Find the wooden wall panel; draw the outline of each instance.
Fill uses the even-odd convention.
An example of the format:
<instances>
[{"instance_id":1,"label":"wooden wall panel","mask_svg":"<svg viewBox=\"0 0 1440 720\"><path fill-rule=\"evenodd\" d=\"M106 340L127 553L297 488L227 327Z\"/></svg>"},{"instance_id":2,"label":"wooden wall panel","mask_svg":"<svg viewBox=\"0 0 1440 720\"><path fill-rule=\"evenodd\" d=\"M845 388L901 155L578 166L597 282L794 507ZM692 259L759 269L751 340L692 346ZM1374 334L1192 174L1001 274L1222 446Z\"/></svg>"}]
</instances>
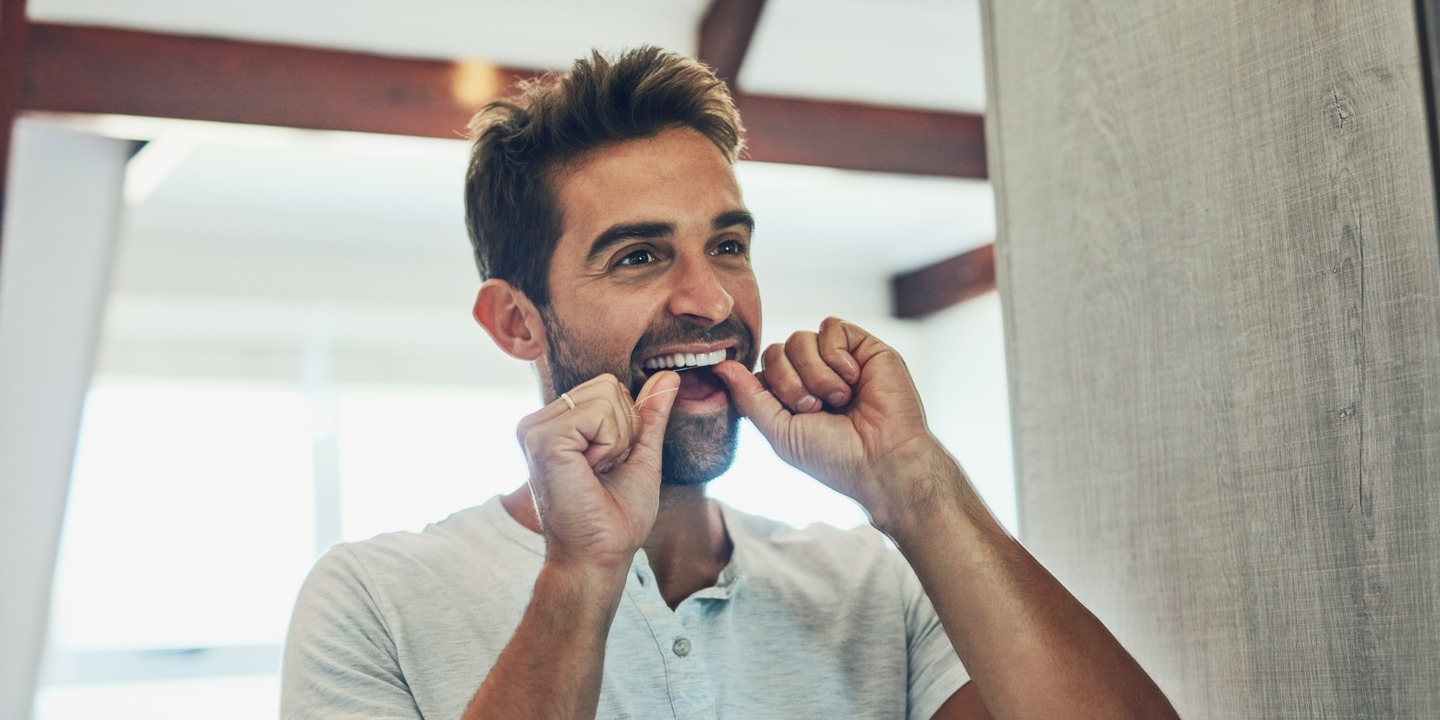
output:
<instances>
[{"instance_id":1,"label":"wooden wall panel","mask_svg":"<svg viewBox=\"0 0 1440 720\"><path fill-rule=\"evenodd\" d=\"M986 0L987 60L990 75L989 154L999 213L998 280L1004 301L1023 540L1119 636L1166 689L1183 716L1200 718L1440 718L1440 279L1434 192L1414 0L1330 0L1302 3L1035 0L1022 3Z\"/></svg>"}]
</instances>

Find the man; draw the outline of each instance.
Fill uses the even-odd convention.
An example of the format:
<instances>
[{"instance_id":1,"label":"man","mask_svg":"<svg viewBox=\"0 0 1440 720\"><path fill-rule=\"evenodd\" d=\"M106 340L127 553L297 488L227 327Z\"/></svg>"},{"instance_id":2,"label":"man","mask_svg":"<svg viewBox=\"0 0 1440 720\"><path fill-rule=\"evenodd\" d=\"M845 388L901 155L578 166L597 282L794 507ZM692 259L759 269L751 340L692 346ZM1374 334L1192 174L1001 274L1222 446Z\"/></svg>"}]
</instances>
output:
<instances>
[{"instance_id":1,"label":"man","mask_svg":"<svg viewBox=\"0 0 1440 720\"><path fill-rule=\"evenodd\" d=\"M483 278L473 315L504 351L536 366L547 404L517 428L531 474L521 489L425 529L335 548L317 564L298 601L286 649L282 702L287 717L568 718L586 717L829 718L1172 717L1167 700L1108 632L997 525L955 462L928 431L914 385L897 353L860 328L835 318L763 351L763 371L754 373L761 304L748 257L753 225L731 170L742 143L739 119L722 83L695 61L646 47L611 62L597 55L562 78L530 88L519 102L495 104L478 114L467 191L468 220ZM859 502L900 551L889 550L874 531L792 530L708 501L703 487L731 463L739 416L749 417L782 458Z\"/></svg>"}]
</instances>

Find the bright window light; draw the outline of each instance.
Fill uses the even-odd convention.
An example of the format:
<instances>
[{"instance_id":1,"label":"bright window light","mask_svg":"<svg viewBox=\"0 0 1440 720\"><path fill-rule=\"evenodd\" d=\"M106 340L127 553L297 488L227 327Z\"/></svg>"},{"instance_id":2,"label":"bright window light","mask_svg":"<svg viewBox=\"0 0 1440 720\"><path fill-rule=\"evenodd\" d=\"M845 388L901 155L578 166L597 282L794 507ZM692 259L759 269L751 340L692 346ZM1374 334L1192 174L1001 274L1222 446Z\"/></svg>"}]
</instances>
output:
<instances>
[{"instance_id":1,"label":"bright window light","mask_svg":"<svg viewBox=\"0 0 1440 720\"><path fill-rule=\"evenodd\" d=\"M313 560L313 503L310 407L300 394L257 390L200 388L113 387L93 389L87 400L57 571L53 614L56 646L65 650L120 648L174 648L280 643L297 589Z\"/></svg>"},{"instance_id":2,"label":"bright window light","mask_svg":"<svg viewBox=\"0 0 1440 720\"><path fill-rule=\"evenodd\" d=\"M418 531L456 511L482 503L496 494L509 492L525 483L529 473L514 432L521 418L539 408L539 398L533 394L460 394L375 392L342 394L337 403L343 535L346 540L362 540L383 532L402 530Z\"/></svg>"},{"instance_id":3,"label":"bright window light","mask_svg":"<svg viewBox=\"0 0 1440 720\"><path fill-rule=\"evenodd\" d=\"M775 455L767 442L749 422L742 421L739 448L734 465L725 475L711 483L709 495L737 509L781 521L796 527L822 522L841 528L849 528L868 523L868 518L857 504L787 464Z\"/></svg>"},{"instance_id":4,"label":"bright window light","mask_svg":"<svg viewBox=\"0 0 1440 720\"><path fill-rule=\"evenodd\" d=\"M256 720L276 717L279 705L279 676L271 674L251 676L43 687L36 695L34 720L88 720L102 717L108 720L191 720L196 717L211 720Z\"/></svg>"}]
</instances>

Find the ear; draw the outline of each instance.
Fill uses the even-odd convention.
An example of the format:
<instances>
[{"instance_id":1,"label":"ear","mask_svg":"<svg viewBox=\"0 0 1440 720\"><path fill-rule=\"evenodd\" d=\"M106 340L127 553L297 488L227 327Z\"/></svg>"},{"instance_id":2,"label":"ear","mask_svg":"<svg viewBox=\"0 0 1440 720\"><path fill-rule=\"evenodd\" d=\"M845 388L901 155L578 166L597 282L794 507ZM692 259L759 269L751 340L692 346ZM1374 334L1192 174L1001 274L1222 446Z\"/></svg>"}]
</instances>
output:
<instances>
[{"instance_id":1,"label":"ear","mask_svg":"<svg viewBox=\"0 0 1440 720\"><path fill-rule=\"evenodd\" d=\"M473 317L490 335L499 348L515 358L527 361L533 361L544 356L546 337L539 311L526 295L503 279L490 279L483 283L479 290L472 312Z\"/></svg>"}]
</instances>

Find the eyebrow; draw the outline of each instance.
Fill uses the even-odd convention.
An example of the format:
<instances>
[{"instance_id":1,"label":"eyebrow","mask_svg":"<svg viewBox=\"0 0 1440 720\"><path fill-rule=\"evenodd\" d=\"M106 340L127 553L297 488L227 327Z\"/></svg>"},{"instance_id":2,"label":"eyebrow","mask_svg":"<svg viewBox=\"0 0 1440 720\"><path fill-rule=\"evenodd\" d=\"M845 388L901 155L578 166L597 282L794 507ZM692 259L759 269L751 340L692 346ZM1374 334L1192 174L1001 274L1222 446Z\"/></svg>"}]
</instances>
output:
<instances>
[{"instance_id":1,"label":"eyebrow","mask_svg":"<svg viewBox=\"0 0 1440 720\"><path fill-rule=\"evenodd\" d=\"M676 227L673 223L663 222L640 222L614 225L599 234L591 244L586 257L587 263L593 263L607 251L616 245L633 240L642 239L657 239L675 234ZM754 219L752 214L743 210L732 210L721 213L712 220L712 229L718 231L737 226L741 226L751 233L754 228Z\"/></svg>"},{"instance_id":2,"label":"eyebrow","mask_svg":"<svg viewBox=\"0 0 1440 720\"><path fill-rule=\"evenodd\" d=\"M742 210L731 210L718 215L712 222L712 229L717 231L736 226L742 226L749 232L753 233L755 225L754 218L750 212Z\"/></svg>"},{"instance_id":3,"label":"eyebrow","mask_svg":"<svg viewBox=\"0 0 1440 720\"><path fill-rule=\"evenodd\" d=\"M593 263L600 256L612 247L623 242L638 239L652 239L664 237L675 234L675 224L663 222L640 222L614 225L604 231L592 242L587 257L587 263Z\"/></svg>"}]
</instances>

